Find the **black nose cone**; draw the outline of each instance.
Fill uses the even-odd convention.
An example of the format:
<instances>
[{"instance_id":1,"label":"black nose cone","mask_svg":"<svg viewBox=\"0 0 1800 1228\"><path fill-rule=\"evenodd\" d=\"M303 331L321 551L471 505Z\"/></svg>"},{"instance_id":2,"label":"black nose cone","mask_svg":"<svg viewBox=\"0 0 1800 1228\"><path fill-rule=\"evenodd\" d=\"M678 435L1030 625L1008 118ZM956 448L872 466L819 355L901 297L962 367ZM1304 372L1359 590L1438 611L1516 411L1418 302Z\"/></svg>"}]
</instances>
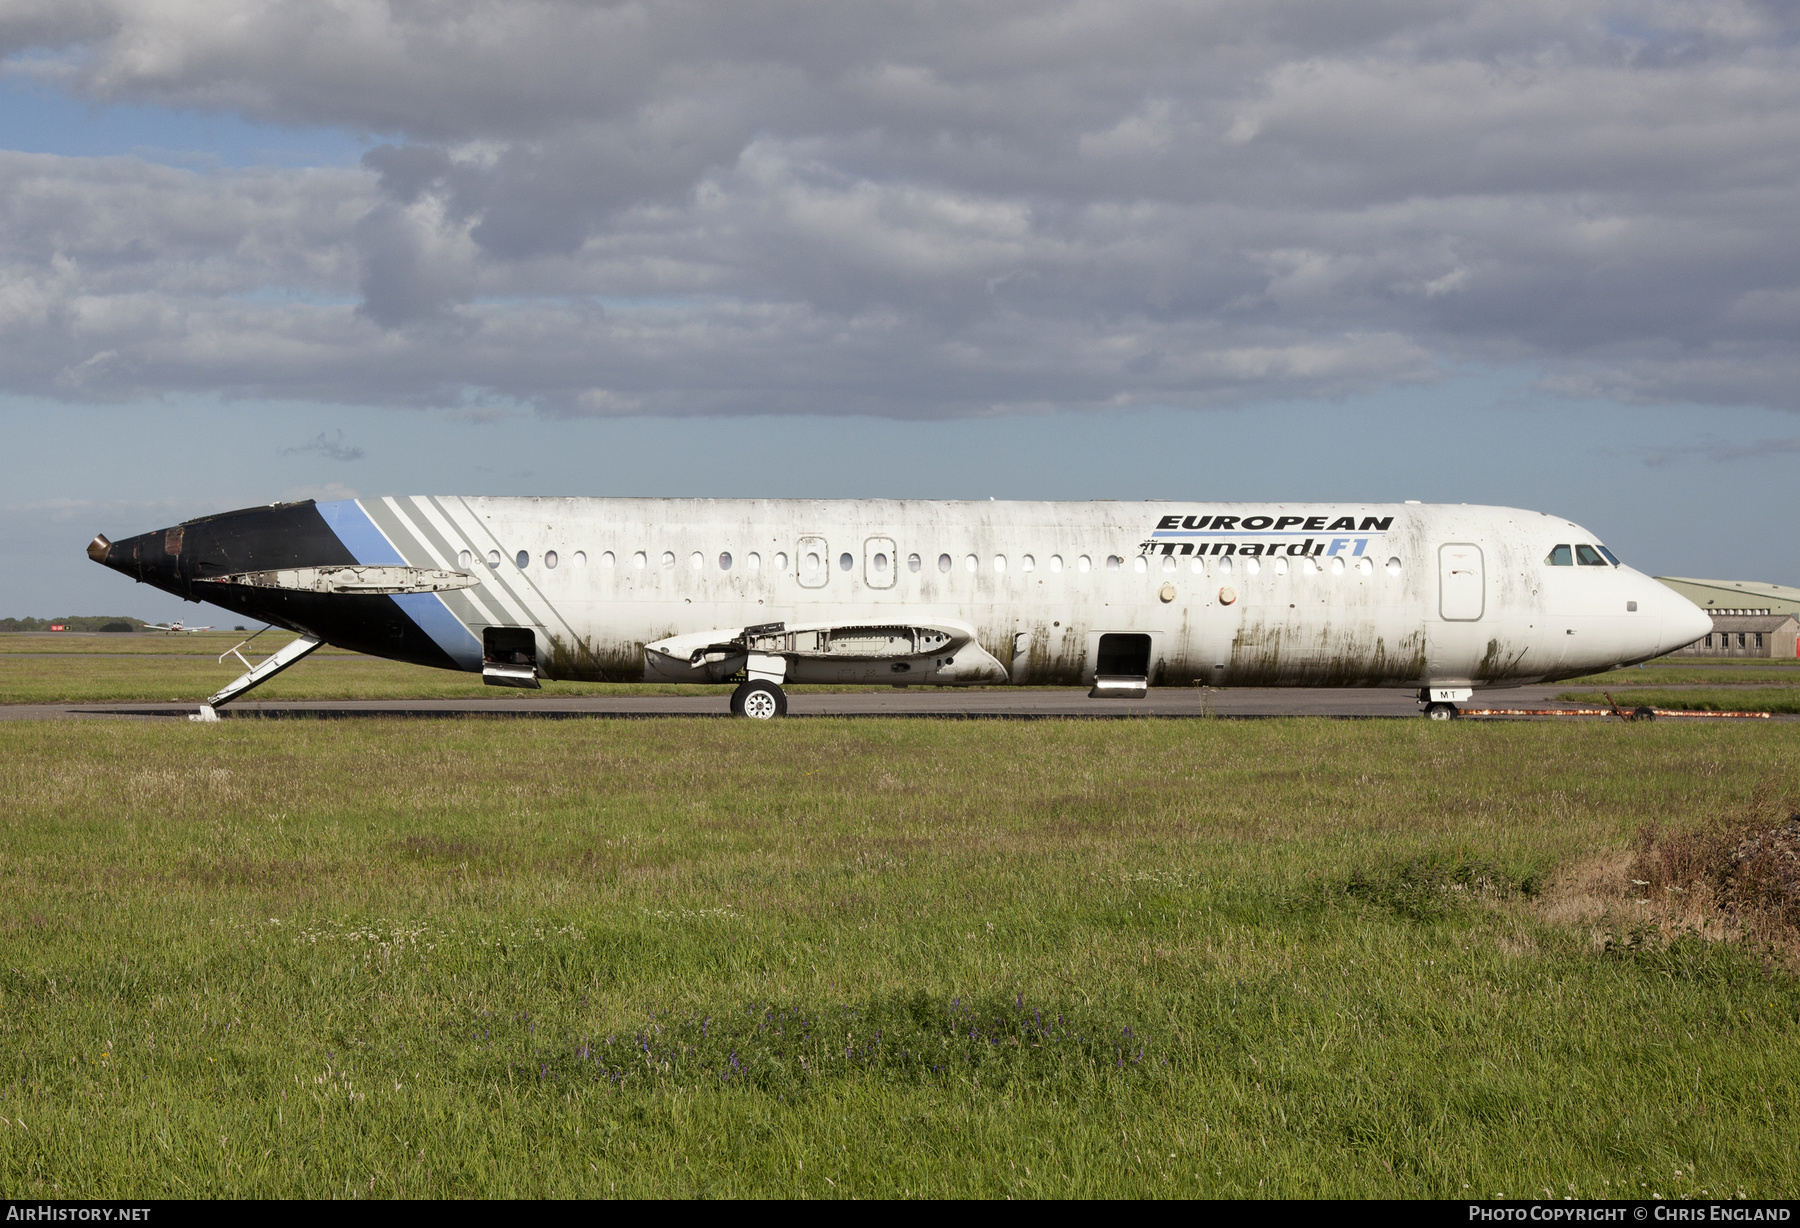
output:
<instances>
[{"instance_id":1,"label":"black nose cone","mask_svg":"<svg viewBox=\"0 0 1800 1228\"><path fill-rule=\"evenodd\" d=\"M130 537L115 543L98 534L86 549L90 559L140 581L180 596L187 596L187 587L181 564L184 529L178 526Z\"/></svg>"}]
</instances>

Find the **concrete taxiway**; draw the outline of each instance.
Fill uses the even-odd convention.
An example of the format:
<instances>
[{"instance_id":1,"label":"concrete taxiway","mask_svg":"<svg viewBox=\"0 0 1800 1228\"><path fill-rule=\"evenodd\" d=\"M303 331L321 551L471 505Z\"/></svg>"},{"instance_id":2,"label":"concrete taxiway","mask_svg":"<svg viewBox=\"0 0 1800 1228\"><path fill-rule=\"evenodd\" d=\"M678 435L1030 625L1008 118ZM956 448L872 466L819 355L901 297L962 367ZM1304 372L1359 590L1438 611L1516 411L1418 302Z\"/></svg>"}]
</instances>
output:
<instances>
[{"instance_id":1,"label":"concrete taxiway","mask_svg":"<svg viewBox=\"0 0 1800 1228\"><path fill-rule=\"evenodd\" d=\"M790 694L789 717L907 717L949 719L1267 718L1288 716L1419 719L1420 707L1412 692L1370 689L1238 688L1207 691L1174 688L1153 690L1143 699L1089 699L1085 690L1070 688L993 689L962 691L938 690ZM544 694L449 700L242 701L220 710L225 719L457 718L478 716L540 719L689 717L726 719L728 714L725 696L593 696L559 697L549 690ZM196 703L117 703L0 705L0 720L95 719L181 719L197 710ZM1581 706L1553 699L1563 687L1547 686L1479 693L1467 706L1489 708L1572 708Z\"/></svg>"}]
</instances>

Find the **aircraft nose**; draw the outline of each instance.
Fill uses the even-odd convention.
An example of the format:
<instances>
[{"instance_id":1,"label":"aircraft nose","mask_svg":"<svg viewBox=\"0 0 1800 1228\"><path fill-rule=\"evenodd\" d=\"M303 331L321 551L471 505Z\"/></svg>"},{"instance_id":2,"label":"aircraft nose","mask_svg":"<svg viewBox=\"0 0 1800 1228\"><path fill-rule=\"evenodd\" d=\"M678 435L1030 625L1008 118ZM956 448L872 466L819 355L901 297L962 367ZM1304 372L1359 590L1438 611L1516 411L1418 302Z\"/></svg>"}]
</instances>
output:
<instances>
[{"instance_id":1,"label":"aircraft nose","mask_svg":"<svg viewBox=\"0 0 1800 1228\"><path fill-rule=\"evenodd\" d=\"M1714 630L1711 618L1703 609L1674 591L1664 587L1662 601L1662 634L1659 654L1673 651L1693 643Z\"/></svg>"}]
</instances>

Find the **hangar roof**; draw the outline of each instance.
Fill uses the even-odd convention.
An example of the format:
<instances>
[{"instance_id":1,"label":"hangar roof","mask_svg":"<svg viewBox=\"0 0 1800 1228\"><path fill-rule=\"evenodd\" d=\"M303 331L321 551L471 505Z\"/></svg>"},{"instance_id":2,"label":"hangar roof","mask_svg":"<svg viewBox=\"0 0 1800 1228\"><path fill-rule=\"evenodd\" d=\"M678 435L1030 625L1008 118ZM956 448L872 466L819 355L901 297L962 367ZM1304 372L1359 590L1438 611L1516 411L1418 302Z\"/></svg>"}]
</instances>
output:
<instances>
[{"instance_id":1,"label":"hangar roof","mask_svg":"<svg viewBox=\"0 0 1800 1228\"><path fill-rule=\"evenodd\" d=\"M1658 576L1659 581L1687 598L1710 613L1726 609L1767 611L1772 614L1800 614L1800 588L1764 582L1717 580Z\"/></svg>"}]
</instances>

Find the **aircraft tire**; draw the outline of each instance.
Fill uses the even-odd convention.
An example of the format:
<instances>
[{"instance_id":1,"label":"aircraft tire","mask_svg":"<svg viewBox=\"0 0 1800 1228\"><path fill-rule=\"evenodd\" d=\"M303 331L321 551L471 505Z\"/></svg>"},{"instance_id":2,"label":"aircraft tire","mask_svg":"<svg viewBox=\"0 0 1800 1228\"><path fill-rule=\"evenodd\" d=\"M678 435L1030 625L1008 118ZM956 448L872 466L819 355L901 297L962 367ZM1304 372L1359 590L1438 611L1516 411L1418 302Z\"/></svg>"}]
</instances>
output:
<instances>
[{"instance_id":1,"label":"aircraft tire","mask_svg":"<svg viewBox=\"0 0 1800 1228\"><path fill-rule=\"evenodd\" d=\"M787 715L787 703L785 693L781 687L768 681L754 680L740 685L731 696L731 710L734 716L760 720L768 720Z\"/></svg>"},{"instance_id":2,"label":"aircraft tire","mask_svg":"<svg viewBox=\"0 0 1800 1228\"><path fill-rule=\"evenodd\" d=\"M1429 703L1424 710L1424 715L1430 720L1452 720L1461 714L1454 703Z\"/></svg>"}]
</instances>

